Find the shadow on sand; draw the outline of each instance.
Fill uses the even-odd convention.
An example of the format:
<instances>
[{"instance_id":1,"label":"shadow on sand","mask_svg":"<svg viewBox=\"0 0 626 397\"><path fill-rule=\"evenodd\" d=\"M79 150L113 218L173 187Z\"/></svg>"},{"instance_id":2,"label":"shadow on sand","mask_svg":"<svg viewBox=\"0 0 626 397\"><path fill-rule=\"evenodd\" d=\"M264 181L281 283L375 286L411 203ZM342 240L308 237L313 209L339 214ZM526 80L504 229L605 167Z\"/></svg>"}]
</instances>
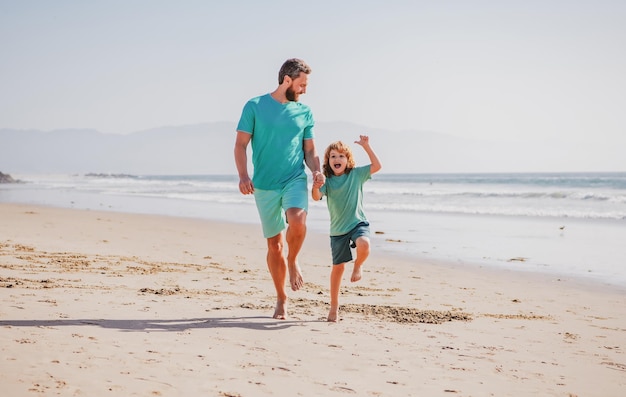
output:
<instances>
[{"instance_id":1,"label":"shadow on sand","mask_svg":"<svg viewBox=\"0 0 626 397\"><path fill-rule=\"evenodd\" d=\"M278 320L268 317L255 317L202 318L182 319L143 319L139 320L131 319L118 320L114 319L70 319L48 320L0 320L0 327L51 327L74 326L97 326L105 328L131 332L138 332L173 331L178 332L193 329L234 328L241 328L255 330L280 330L296 326L301 326L307 323L321 321L302 321Z\"/></svg>"}]
</instances>

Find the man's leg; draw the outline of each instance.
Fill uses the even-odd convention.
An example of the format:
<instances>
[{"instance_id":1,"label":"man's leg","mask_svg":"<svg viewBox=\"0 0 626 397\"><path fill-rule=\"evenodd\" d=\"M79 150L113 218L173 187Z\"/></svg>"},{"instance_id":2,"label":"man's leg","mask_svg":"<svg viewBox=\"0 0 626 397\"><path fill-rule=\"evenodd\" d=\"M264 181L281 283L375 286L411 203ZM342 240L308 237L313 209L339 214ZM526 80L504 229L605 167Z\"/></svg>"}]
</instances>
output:
<instances>
[{"instance_id":1,"label":"man's leg","mask_svg":"<svg viewBox=\"0 0 626 397\"><path fill-rule=\"evenodd\" d=\"M283 252L283 236L282 232L277 235L267 239L268 250L267 253L267 260L268 268L272 278L276 290L277 298L276 306L273 318L278 319L286 319L286 309L287 295L285 285L287 270L287 262Z\"/></svg>"},{"instance_id":2,"label":"man's leg","mask_svg":"<svg viewBox=\"0 0 626 397\"><path fill-rule=\"evenodd\" d=\"M297 257L303 244L306 234L306 217L307 213L304 209L298 208L288 208L286 214L288 225L286 235L286 239L288 248L287 265L289 273L291 288L295 291L299 290L304 284L300 268L297 261Z\"/></svg>"}]
</instances>

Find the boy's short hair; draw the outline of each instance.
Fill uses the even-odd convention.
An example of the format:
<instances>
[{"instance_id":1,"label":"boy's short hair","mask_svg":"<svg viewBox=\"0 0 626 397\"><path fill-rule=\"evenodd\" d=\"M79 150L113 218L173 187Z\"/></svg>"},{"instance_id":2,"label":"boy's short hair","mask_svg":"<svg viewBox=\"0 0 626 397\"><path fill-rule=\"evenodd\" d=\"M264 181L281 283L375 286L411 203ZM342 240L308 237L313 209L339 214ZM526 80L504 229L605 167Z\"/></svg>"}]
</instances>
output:
<instances>
[{"instance_id":1,"label":"boy's short hair","mask_svg":"<svg viewBox=\"0 0 626 397\"><path fill-rule=\"evenodd\" d=\"M285 61L281 67L279 72L278 79L278 83L282 84L285 76L289 76L291 79L295 79L300 76L300 73L310 74L311 70L310 66L300 59L296 58L292 58Z\"/></svg>"}]
</instances>

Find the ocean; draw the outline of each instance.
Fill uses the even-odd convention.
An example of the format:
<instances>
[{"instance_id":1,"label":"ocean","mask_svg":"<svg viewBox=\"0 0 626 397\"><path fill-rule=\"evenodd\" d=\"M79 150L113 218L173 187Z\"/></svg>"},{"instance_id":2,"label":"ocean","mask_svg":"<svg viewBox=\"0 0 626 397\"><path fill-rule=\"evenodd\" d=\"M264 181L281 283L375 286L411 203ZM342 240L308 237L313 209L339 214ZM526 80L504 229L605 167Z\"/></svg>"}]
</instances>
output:
<instances>
[{"instance_id":1,"label":"ocean","mask_svg":"<svg viewBox=\"0 0 626 397\"><path fill-rule=\"evenodd\" d=\"M626 288L626 173L402 174L383 174L375 174L364 186L365 208L372 227L373 250L385 253L451 262L469 266L488 266L515 271L549 273L557 277L572 277ZM255 224L259 224L253 197L241 195L238 190L238 178L234 175L192 175L164 176L109 174L51 175L11 175L25 183L0 185L0 202L22 203L72 208L178 216ZM325 202L310 201L308 228L313 232L328 233L329 223Z\"/></svg>"}]
</instances>

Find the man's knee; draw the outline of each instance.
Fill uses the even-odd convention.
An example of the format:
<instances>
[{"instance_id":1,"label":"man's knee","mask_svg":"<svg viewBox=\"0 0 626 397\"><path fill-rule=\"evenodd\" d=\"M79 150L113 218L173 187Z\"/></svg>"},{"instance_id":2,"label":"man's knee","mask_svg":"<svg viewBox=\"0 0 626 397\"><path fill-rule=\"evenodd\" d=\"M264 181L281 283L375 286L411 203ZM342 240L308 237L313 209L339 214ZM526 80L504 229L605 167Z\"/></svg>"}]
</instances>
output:
<instances>
[{"instance_id":1,"label":"man's knee","mask_svg":"<svg viewBox=\"0 0 626 397\"><path fill-rule=\"evenodd\" d=\"M267 239L268 252L272 253L282 253L284 242L283 244L282 234L278 235Z\"/></svg>"},{"instance_id":2,"label":"man's knee","mask_svg":"<svg viewBox=\"0 0 626 397\"><path fill-rule=\"evenodd\" d=\"M287 222L289 227L297 228L304 228L306 224L306 218L307 212L303 209L295 208L291 208L286 211Z\"/></svg>"}]
</instances>

